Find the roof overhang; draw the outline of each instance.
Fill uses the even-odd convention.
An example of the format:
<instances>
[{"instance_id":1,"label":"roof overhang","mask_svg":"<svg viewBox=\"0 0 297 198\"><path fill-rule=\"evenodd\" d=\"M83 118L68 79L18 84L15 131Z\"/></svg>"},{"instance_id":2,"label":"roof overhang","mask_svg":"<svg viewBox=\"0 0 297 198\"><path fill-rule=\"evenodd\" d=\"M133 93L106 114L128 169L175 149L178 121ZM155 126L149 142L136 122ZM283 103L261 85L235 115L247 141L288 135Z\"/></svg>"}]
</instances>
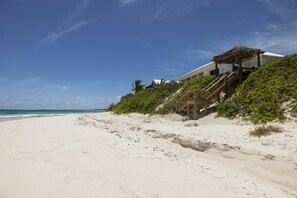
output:
<instances>
[{"instance_id":1,"label":"roof overhang","mask_svg":"<svg viewBox=\"0 0 297 198\"><path fill-rule=\"evenodd\" d=\"M242 62L250 59L256 56L257 55L263 54L264 52L263 50L254 48L250 48L243 46L235 46L235 47L219 55L213 57L213 61L220 64L221 63L231 64L232 63L241 61Z\"/></svg>"}]
</instances>

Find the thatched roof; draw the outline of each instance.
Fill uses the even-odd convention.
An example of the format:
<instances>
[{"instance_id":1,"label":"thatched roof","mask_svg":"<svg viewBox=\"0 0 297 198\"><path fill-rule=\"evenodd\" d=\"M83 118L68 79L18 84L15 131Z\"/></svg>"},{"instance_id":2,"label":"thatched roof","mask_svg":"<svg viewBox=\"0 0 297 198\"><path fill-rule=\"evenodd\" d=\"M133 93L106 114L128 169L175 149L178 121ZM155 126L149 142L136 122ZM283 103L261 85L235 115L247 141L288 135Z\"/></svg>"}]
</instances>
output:
<instances>
[{"instance_id":1,"label":"thatched roof","mask_svg":"<svg viewBox=\"0 0 297 198\"><path fill-rule=\"evenodd\" d=\"M234 62L243 61L249 60L250 59L259 54L263 54L265 52L260 49L250 48L243 46L236 46L230 50L219 55L213 57L213 61L219 63L223 63L230 64Z\"/></svg>"}]
</instances>

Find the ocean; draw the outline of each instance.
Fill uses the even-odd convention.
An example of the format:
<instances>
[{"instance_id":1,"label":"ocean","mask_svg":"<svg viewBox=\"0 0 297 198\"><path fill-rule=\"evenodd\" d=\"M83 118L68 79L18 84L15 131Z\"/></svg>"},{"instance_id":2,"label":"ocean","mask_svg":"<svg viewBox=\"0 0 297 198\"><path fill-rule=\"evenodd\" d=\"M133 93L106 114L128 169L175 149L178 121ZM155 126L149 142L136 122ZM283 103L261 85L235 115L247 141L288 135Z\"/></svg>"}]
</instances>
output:
<instances>
[{"instance_id":1,"label":"ocean","mask_svg":"<svg viewBox=\"0 0 297 198\"><path fill-rule=\"evenodd\" d=\"M82 114L99 113L106 112L106 110L0 110L0 121L4 121L17 119L29 117L37 117L54 116L58 116L70 114Z\"/></svg>"}]
</instances>

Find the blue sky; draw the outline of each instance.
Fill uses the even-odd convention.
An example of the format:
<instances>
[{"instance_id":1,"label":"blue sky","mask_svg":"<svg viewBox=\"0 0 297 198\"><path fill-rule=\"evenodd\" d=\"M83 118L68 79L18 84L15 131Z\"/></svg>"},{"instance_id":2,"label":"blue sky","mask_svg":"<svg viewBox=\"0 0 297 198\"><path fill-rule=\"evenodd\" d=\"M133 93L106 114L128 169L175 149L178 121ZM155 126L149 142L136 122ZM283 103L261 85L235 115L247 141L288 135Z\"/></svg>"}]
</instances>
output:
<instances>
[{"instance_id":1,"label":"blue sky","mask_svg":"<svg viewBox=\"0 0 297 198\"><path fill-rule=\"evenodd\" d=\"M131 85L135 79L141 79L144 84L149 84L152 79L175 79L182 74L210 61L212 56L223 52L236 45L244 45L258 48L275 53L288 54L297 52L297 0L156 0L15 0L0 0L0 109L69 109L92 108L105 108L112 102L117 102L119 97L131 91Z\"/></svg>"}]
</instances>

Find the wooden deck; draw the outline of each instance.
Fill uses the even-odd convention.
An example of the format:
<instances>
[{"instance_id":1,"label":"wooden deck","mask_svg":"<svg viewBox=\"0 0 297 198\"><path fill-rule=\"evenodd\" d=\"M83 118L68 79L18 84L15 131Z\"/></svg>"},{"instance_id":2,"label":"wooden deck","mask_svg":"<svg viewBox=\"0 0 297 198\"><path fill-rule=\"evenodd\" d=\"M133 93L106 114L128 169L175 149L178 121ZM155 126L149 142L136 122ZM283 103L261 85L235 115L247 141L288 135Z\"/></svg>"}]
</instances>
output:
<instances>
[{"instance_id":1,"label":"wooden deck","mask_svg":"<svg viewBox=\"0 0 297 198\"><path fill-rule=\"evenodd\" d=\"M223 91L225 94L225 98L227 98L229 93L228 88L232 85L234 81L238 80L238 73L239 72L235 71L229 74L225 74L219 77L218 77L201 90L198 91L188 92L186 96L176 103L176 110L178 113L182 112L186 112L188 117L192 118L193 119L197 119L200 112L200 110L207 108L216 101L220 101L220 95Z\"/></svg>"}]
</instances>

